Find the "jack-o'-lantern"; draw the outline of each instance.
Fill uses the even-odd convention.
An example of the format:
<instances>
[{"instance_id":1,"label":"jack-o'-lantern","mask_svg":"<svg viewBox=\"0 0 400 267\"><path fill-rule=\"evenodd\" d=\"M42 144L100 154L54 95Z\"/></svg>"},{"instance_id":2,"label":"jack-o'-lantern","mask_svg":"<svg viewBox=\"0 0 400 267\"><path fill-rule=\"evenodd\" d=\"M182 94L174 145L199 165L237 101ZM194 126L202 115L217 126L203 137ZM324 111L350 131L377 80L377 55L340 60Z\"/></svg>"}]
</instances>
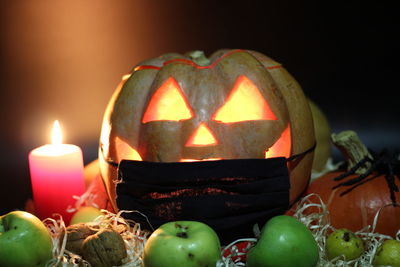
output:
<instances>
[{"instance_id":1,"label":"jack-o'-lantern","mask_svg":"<svg viewBox=\"0 0 400 267\"><path fill-rule=\"evenodd\" d=\"M315 145L312 117L307 100L300 86L288 72L278 63L261 53L245 50L219 50L207 59L202 52L197 51L182 55L173 53L145 61L137 65L130 74L125 76L113 95L105 112L100 141L99 158L102 177L114 207L118 211L115 188L118 177L116 168L110 162L117 164L126 159L153 162L184 162L229 159L258 159L280 157L288 158L308 150ZM313 157L312 151L288 164L290 176L290 202L294 202L305 189L309 180Z\"/></svg>"}]
</instances>

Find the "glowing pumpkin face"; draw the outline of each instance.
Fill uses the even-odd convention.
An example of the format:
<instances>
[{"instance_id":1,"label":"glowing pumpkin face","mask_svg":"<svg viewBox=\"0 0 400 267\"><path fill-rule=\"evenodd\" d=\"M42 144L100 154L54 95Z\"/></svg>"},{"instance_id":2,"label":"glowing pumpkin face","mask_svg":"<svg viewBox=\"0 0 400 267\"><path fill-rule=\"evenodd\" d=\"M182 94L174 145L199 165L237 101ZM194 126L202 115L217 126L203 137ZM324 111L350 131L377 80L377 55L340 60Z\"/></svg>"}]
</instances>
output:
<instances>
[{"instance_id":1,"label":"glowing pumpkin face","mask_svg":"<svg viewBox=\"0 0 400 267\"><path fill-rule=\"evenodd\" d=\"M141 160L143 156L148 161L181 161L238 158L260 158L267 150L268 157L289 156L291 144L289 127L286 113L279 114L281 118L280 122L256 85L244 75L240 75L234 82L232 89L227 96L221 97L217 91L208 97L210 101L215 97L219 97L221 101L219 107L213 109L204 99L193 103L193 110L186 95L190 95L190 88L185 89L185 94L180 85L172 76L168 77L152 95L142 118L142 124L155 124L151 128L152 132L156 126L158 131L168 131L176 136L173 145L179 143L180 149L174 149L163 158L158 153L165 144L154 139L148 140L142 144L144 152L142 156L128 144L120 147L121 153L116 153L125 155L125 159L132 159ZM286 127L288 134L276 135L281 141L272 138L273 144L266 143L266 139L260 134L254 138L261 146L250 153L239 156L240 151L232 151L226 143L229 141L234 149L236 142L245 142L250 138L245 135L236 135L232 140L227 140L233 124L249 132L253 125L270 128L268 132L274 131L282 132L281 128ZM187 123L192 131L187 131L183 137L181 132ZM280 143L284 144L280 150L274 148L274 144L279 145ZM130 151L135 157L127 155L124 150ZM205 111L209 109L214 111L213 115ZM189 155L196 158L189 159L184 156ZM165 126L165 122L175 126ZM206 152L200 151L207 146ZM202 118L195 114L203 114ZM214 131L219 133L217 138ZM151 150L156 154L149 154ZM149 146L155 149L148 150Z\"/></svg>"},{"instance_id":2,"label":"glowing pumpkin face","mask_svg":"<svg viewBox=\"0 0 400 267\"><path fill-rule=\"evenodd\" d=\"M303 152L314 144L314 138L311 113L301 89L291 76L276 62L257 52L241 50L222 50L215 53L209 59L183 56L176 54L169 54L143 63L136 67L131 75L126 76L114 94L105 113L101 136L100 153L101 172L111 199L115 200L115 191L116 169L107 164L105 159L119 163L123 159L165 162L179 162L205 160L286 157ZM291 173L291 200L296 198L304 189L308 181L313 154L307 156L294 166L289 166ZM294 178L294 169L298 170L300 177Z\"/></svg>"}]
</instances>

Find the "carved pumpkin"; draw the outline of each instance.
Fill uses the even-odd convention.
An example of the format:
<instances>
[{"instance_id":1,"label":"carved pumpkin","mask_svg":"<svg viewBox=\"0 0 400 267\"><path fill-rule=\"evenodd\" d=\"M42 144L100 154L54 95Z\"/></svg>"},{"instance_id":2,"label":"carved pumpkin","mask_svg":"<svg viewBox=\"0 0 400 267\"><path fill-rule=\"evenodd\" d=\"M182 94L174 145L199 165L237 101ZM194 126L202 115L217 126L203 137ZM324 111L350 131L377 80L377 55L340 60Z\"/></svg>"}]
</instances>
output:
<instances>
[{"instance_id":1,"label":"carved pumpkin","mask_svg":"<svg viewBox=\"0 0 400 267\"><path fill-rule=\"evenodd\" d=\"M124 77L111 99L105 112L101 135L99 155L101 173L114 208L118 210L116 203L115 182L117 178L116 168L105 162L111 160L118 163L123 159L128 159L158 162L179 162L199 160L240 159L278 157L287 157L304 152L315 144L312 117L307 100L301 88L289 73L278 63L268 57L257 52L244 50L219 50L208 59L198 50L187 55L169 54L143 62L136 66L131 74ZM290 181L290 201L293 202L305 189L309 180L313 157L313 153L308 153L295 162L289 163Z\"/></svg>"}]
</instances>

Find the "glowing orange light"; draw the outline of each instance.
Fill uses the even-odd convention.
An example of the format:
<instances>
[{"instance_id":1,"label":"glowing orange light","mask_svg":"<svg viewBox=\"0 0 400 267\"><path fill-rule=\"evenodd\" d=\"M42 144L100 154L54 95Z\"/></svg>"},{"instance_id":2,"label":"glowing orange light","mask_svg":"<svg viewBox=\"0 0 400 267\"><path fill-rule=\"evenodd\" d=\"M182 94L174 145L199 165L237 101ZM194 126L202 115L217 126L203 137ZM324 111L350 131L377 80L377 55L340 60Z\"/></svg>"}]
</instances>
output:
<instances>
[{"instance_id":1,"label":"glowing orange light","mask_svg":"<svg viewBox=\"0 0 400 267\"><path fill-rule=\"evenodd\" d=\"M118 137L116 137L115 141L115 145L116 153L118 156L117 162L118 161L119 162L124 159L129 160L135 160L142 161L142 159L139 153L128 144L124 141Z\"/></svg>"},{"instance_id":2,"label":"glowing orange light","mask_svg":"<svg viewBox=\"0 0 400 267\"><path fill-rule=\"evenodd\" d=\"M142 122L145 123L152 121L179 121L192 118L193 117L193 113L179 85L173 77L169 77L164 83L153 95L143 117Z\"/></svg>"},{"instance_id":3,"label":"glowing orange light","mask_svg":"<svg viewBox=\"0 0 400 267\"><path fill-rule=\"evenodd\" d=\"M222 158L208 158L204 159L181 159L180 162L192 162L205 161L209 161L222 160Z\"/></svg>"},{"instance_id":4,"label":"glowing orange light","mask_svg":"<svg viewBox=\"0 0 400 267\"><path fill-rule=\"evenodd\" d=\"M205 123L201 123L189 139L185 145L190 147L197 146L207 146L216 145L218 142L214 136L214 135L210 129Z\"/></svg>"},{"instance_id":5,"label":"glowing orange light","mask_svg":"<svg viewBox=\"0 0 400 267\"><path fill-rule=\"evenodd\" d=\"M268 149L265 153L265 158L282 157L286 157L286 158L290 157L291 149L291 135L290 126L289 124L285 130L284 130L279 139L275 142L273 146Z\"/></svg>"},{"instance_id":6,"label":"glowing orange light","mask_svg":"<svg viewBox=\"0 0 400 267\"><path fill-rule=\"evenodd\" d=\"M133 74L130 73L128 74L126 74L122 76L122 80L124 81L128 80L131 76Z\"/></svg>"},{"instance_id":7,"label":"glowing orange light","mask_svg":"<svg viewBox=\"0 0 400 267\"><path fill-rule=\"evenodd\" d=\"M237 79L233 88L225 103L216 113L213 117L213 120L225 123L230 123L254 120L276 120L277 118L255 84L245 76L241 74Z\"/></svg>"}]
</instances>

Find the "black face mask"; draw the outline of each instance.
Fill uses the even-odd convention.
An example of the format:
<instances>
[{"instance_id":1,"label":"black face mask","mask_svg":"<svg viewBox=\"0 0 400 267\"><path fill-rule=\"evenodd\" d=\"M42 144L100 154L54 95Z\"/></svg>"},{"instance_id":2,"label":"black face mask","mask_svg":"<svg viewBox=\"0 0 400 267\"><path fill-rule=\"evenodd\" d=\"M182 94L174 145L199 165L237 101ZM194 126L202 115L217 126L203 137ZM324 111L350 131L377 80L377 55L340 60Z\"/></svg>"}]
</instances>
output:
<instances>
[{"instance_id":1,"label":"black face mask","mask_svg":"<svg viewBox=\"0 0 400 267\"><path fill-rule=\"evenodd\" d=\"M224 244L243 237L253 237L253 227L257 222L261 228L269 218L283 213L289 208L289 193L290 183L286 157L266 159L242 159L190 162L178 162L168 163L122 160L118 168L118 177L120 181L116 184L117 205L120 210L136 210L141 213L124 213L124 217L140 223L142 228L152 230L169 221L184 220L191 220L204 222L214 229ZM142 214L147 215L148 221Z\"/></svg>"}]
</instances>

